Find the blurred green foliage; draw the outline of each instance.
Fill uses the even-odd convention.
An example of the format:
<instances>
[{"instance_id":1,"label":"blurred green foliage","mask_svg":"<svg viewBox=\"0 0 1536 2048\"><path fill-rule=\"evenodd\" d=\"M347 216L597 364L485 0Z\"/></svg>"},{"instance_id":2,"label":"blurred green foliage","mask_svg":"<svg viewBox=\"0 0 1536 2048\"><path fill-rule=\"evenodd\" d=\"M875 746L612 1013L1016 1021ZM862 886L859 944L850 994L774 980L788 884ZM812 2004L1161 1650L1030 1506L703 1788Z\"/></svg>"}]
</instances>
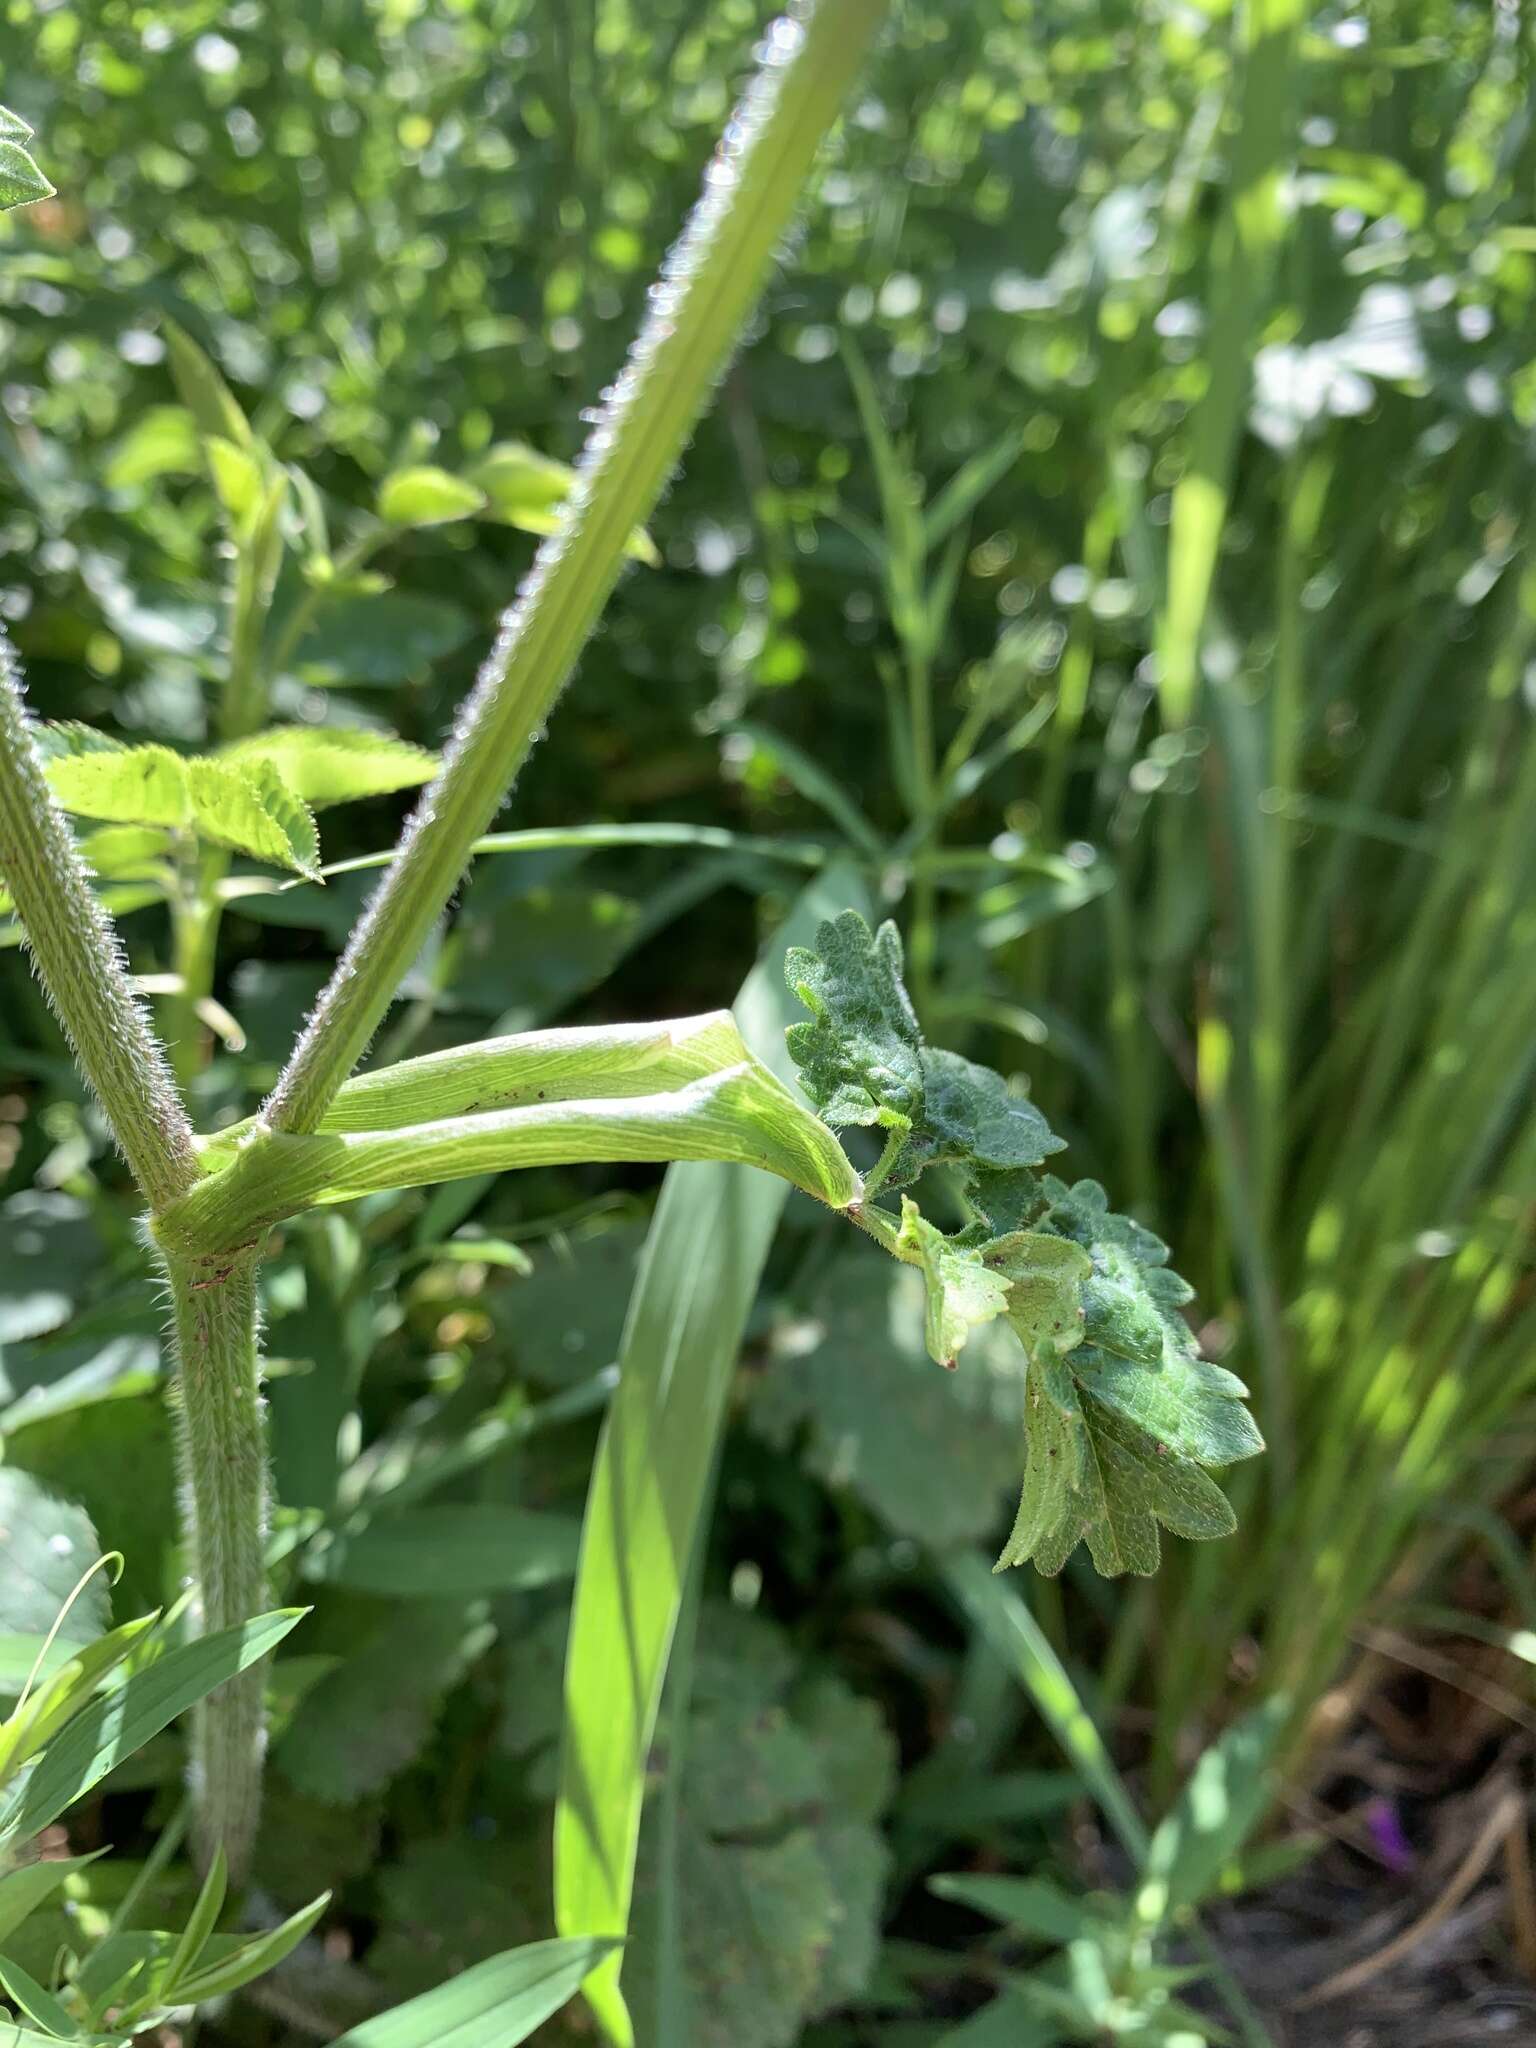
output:
<instances>
[{"instance_id":1,"label":"blurred green foliage","mask_svg":"<svg viewBox=\"0 0 1536 2048\"><path fill-rule=\"evenodd\" d=\"M1307 13L1278 82L1283 223L1250 325L1217 322L1243 30L1226 9L904 0L752 336L651 528L660 565L631 569L517 800L517 826L668 820L852 849L908 929L929 1039L1029 1078L1079 1162L1173 1243L1205 1307L1204 1349L1248 1377L1272 1455L1236 1485L1242 1534L1179 1556L1134 1600L1067 1575L1034 1605L1095 1710L1150 1709L1138 1758L1161 1811L1191 1753L1255 1693L1289 1701L1281 1755L1304 1771L1308 1711L1345 1665L1356 1628L1439 1586L1467 1523L1528 1475L1536 1128L1536 577L1529 546L1536 459L1536 55L1519 10L1451 0L1377 0ZM209 741L204 688L226 668L218 509L176 412L165 319L209 349L265 442L306 476L335 557L399 469L467 476L507 442L568 462L625 348L763 23L742 0L413 0L5 6L1 87L57 195L0 223L0 596L44 714L187 750ZM978 1339L953 1383L920 1357L903 1275L855 1258L797 1201L768 1269L722 1454L694 1677L697 1724L669 1847L647 1834L644 1901L713 2021L746 1983L767 2048L842 1998L816 2042L931 2044L999 1979L970 1919L938 1919L918 1879L962 1857L1037 1873L1061 1835L1058 1805L1018 1774L1055 1760L932 1559L1002 1535L1023 1389ZM653 1177L579 1171L376 1199L292 1230L267 1286L280 1543L373 1511L578 1512ZM283 1912L338 1884L359 1955L296 1956L291 2006L222 2021L231 2041L305 2039L543 1931L558 1576L415 1610L312 1572L260 1877ZM128 1559L134 1613L174 1578L152 1334L121 1177L19 958L0 955L1 1401L6 1460L81 1503ZM391 1056L557 1019L668 1015L725 1001L795 886L779 859L731 846L518 851L481 862L390 1021ZM356 577L277 589L276 631L314 600L276 688L282 720L385 731L434 748L533 542L479 516L387 538ZM364 889L365 873L230 906L216 991L246 1036L196 1081L204 1117L243 1115L272 1076ZM1170 515L1202 399L1236 375L1243 410L1189 722L1161 723L1156 659L1172 577ZM668 1919L655 1857L768 1932L725 1989ZM912 840L899 705L918 642L951 803L928 842ZM883 1906L874 1829L887 1790L835 1782L854 1717L877 1712L901 1742ZM384 794L320 819L329 862L388 846L403 802ZM711 1663L753 1604L783 1663L728 1698ZM123 923L136 970L167 968L163 911L149 900ZM713 1777L772 1781L751 1825L719 1827ZM947 528L944 483L1014 451ZM862 1921L833 1925L848 1845ZM794 1688L819 1668L833 1734ZM177 1767L149 1751L163 1818ZM483 1246L529 1246L531 1279Z\"/></svg>"}]
</instances>

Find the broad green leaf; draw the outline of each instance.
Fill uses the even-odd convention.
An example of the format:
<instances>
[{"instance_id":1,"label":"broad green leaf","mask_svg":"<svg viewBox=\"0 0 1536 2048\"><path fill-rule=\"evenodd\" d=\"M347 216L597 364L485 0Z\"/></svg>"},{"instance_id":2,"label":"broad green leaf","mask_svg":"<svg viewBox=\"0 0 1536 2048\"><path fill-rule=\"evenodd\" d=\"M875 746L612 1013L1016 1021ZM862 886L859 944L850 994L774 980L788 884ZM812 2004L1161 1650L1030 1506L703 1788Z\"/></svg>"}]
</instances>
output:
<instances>
[{"instance_id":1,"label":"broad green leaf","mask_svg":"<svg viewBox=\"0 0 1536 2048\"><path fill-rule=\"evenodd\" d=\"M122 825L103 827L85 834L79 841L79 851L87 866L99 880L138 880L164 873L163 864L170 851L171 841L163 830L150 827Z\"/></svg>"},{"instance_id":2,"label":"broad green leaf","mask_svg":"<svg viewBox=\"0 0 1536 2048\"><path fill-rule=\"evenodd\" d=\"M417 786L429 781L438 766L436 755L390 734L351 727L282 726L267 729L221 750L216 759L240 767L265 762L292 793L315 810Z\"/></svg>"},{"instance_id":3,"label":"broad green leaf","mask_svg":"<svg viewBox=\"0 0 1536 2048\"><path fill-rule=\"evenodd\" d=\"M56 1996L40 1985L17 1961L0 1954L0 1988L17 2008L54 2040L76 2041L82 2032L79 2022L74 2019Z\"/></svg>"},{"instance_id":4,"label":"broad green leaf","mask_svg":"<svg viewBox=\"0 0 1536 2048\"><path fill-rule=\"evenodd\" d=\"M56 799L64 809L78 815L131 825L177 828L189 822L188 761L157 744L128 746L82 725L58 725L45 728L46 774Z\"/></svg>"},{"instance_id":5,"label":"broad green leaf","mask_svg":"<svg viewBox=\"0 0 1536 2048\"><path fill-rule=\"evenodd\" d=\"M177 2004L193 2004L227 1996L277 1966L310 1932L330 1902L330 1892L325 1892L278 1926L242 1940L215 1960L179 1979L173 1987Z\"/></svg>"},{"instance_id":6,"label":"broad green leaf","mask_svg":"<svg viewBox=\"0 0 1536 2048\"><path fill-rule=\"evenodd\" d=\"M62 1812L190 1706L270 1653L308 1611L296 1608L277 1611L176 1648L85 1709L59 1734L0 1816L0 1832L27 1839L52 1823Z\"/></svg>"},{"instance_id":7,"label":"broad green leaf","mask_svg":"<svg viewBox=\"0 0 1536 2048\"><path fill-rule=\"evenodd\" d=\"M0 1632L42 1638L48 1633L78 1582L101 1553L91 1518L83 1509L58 1497L41 1482L13 1464L0 1465ZM59 1635L68 1655L103 1634L109 1620L110 1582L104 1572L91 1578L62 1624Z\"/></svg>"},{"instance_id":8,"label":"broad green leaf","mask_svg":"<svg viewBox=\"0 0 1536 2048\"><path fill-rule=\"evenodd\" d=\"M318 834L313 817L305 803L285 783L275 768L260 758L243 759L236 763L220 757L193 760L188 766L188 783L194 826L202 837L255 858L313 878L319 862Z\"/></svg>"},{"instance_id":9,"label":"broad green leaf","mask_svg":"<svg viewBox=\"0 0 1536 2048\"><path fill-rule=\"evenodd\" d=\"M325 1804L352 1804L387 1785L428 1746L444 1698L495 1639L482 1605L440 1599L395 1605L381 1628L306 1693L275 1748L277 1767L297 1789Z\"/></svg>"},{"instance_id":10,"label":"broad green leaf","mask_svg":"<svg viewBox=\"0 0 1536 2048\"><path fill-rule=\"evenodd\" d=\"M469 473L471 482L483 497L486 516L539 536L554 532L575 480L574 469L517 441L494 445ZM651 566L659 566L660 556L648 534L637 528L629 537L625 552Z\"/></svg>"},{"instance_id":11,"label":"broad green leaf","mask_svg":"<svg viewBox=\"0 0 1536 2048\"><path fill-rule=\"evenodd\" d=\"M783 1184L739 1166L712 1163L670 1171L654 1216L622 1346L619 1384L607 1413L590 1482L567 1656L560 1792L555 1824L555 1915L563 1932L623 1934L628 1927L647 1763L670 1649L740 1342L783 1205ZM789 1013L776 968L764 959L743 986L737 1009L746 1041L762 1058L789 1071L780 1033ZM833 869L798 899L783 937L809 937L831 906L858 888L849 873ZM586 1992L602 2025L617 2041L633 2038L614 1960L604 1964Z\"/></svg>"},{"instance_id":12,"label":"broad green leaf","mask_svg":"<svg viewBox=\"0 0 1536 2048\"><path fill-rule=\"evenodd\" d=\"M0 106L0 213L53 195L54 188L42 172L25 145L31 140L33 132L28 124L8 108Z\"/></svg>"},{"instance_id":13,"label":"broad green leaf","mask_svg":"<svg viewBox=\"0 0 1536 2048\"><path fill-rule=\"evenodd\" d=\"M878 1825L893 1773L893 1744L877 1710L825 1675L803 1688L795 1684L797 1660L777 1631L761 1620L709 1603L702 1613L682 1769L676 1787L676 1909L691 2048L770 2048L799 2038L808 2020L863 1993L874 1963L889 1856ZM636 1933L626 1958L625 1989L637 2019L656 2013L640 2038L659 2042L673 2039L656 1976L655 1946ZM639 1926L661 1883L662 1830L653 1809L642 1842L635 1913Z\"/></svg>"},{"instance_id":14,"label":"broad green leaf","mask_svg":"<svg viewBox=\"0 0 1536 2048\"><path fill-rule=\"evenodd\" d=\"M393 472L384 478L378 490L377 513L388 524L408 528L428 527L472 517L485 506L485 496L476 486L437 466L418 466Z\"/></svg>"},{"instance_id":15,"label":"broad green leaf","mask_svg":"<svg viewBox=\"0 0 1536 2048\"><path fill-rule=\"evenodd\" d=\"M0 1942L4 1940L74 1875L109 1852L103 1848L88 1855L43 1859L17 1867L0 1875Z\"/></svg>"},{"instance_id":16,"label":"broad green leaf","mask_svg":"<svg viewBox=\"0 0 1536 2048\"><path fill-rule=\"evenodd\" d=\"M753 1429L778 1447L798 1444L807 1467L838 1494L850 1493L897 1534L942 1547L992 1537L1018 1472L1026 1364L1016 1340L1001 1321L973 1331L958 1372L936 1371L923 1340L926 1289L920 1271L881 1258L872 1246L851 1242L807 1303L804 1318L786 1327L764 1371L753 1379L748 1417Z\"/></svg>"},{"instance_id":17,"label":"broad green leaf","mask_svg":"<svg viewBox=\"0 0 1536 2048\"><path fill-rule=\"evenodd\" d=\"M593 1937L541 1941L503 1953L460 1973L454 1979L346 2032L333 2048L516 2048L574 1995L591 1970L620 1946L615 1940Z\"/></svg>"},{"instance_id":18,"label":"broad green leaf","mask_svg":"<svg viewBox=\"0 0 1536 2048\"><path fill-rule=\"evenodd\" d=\"M423 1506L382 1513L355 1534L339 1534L314 1560L314 1575L363 1591L403 1597L444 1595L461 1597L530 1589L574 1578L581 1525L572 1517L483 1502Z\"/></svg>"},{"instance_id":19,"label":"broad green leaf","mask_svg":"<svg viewBox=\"0 0 1536 2048\"><path fill-rule=\"evenodd\" d=\"M985 1263L980 1252L955 1246L923 1218L911 1198L902 1197L902 1224L897 1242L916 1258L924 1277L927 1301L923 1328L930 1356L942 1365L953 1366L973 1327L989 1323L1007 1309L1009 1298L1008 1280Z\"/></svg>"},{"instance_id":20,"label":"broad green leaf","mask_svg":"<svg viewBox=\"0 0 1536 2048\"><path fill-rule=\"evenodd\" d=\"M254 443L250 425L218 369L203 350L177 322L166 317L163 324L168 347L171 372L183 404L193 416L200 436L222 438L238 448L248 448Z\"/></svg>"},{"instance_id":21,"label":"broad green leaf","mask_svg":"<svg viewBox=\"0 0 1536 2048\"><path fill-rule=\"evenodd\" d=\"M786 1034L789 1052L799 1070L801 1083L824 1118L834 1126L878 1123L900 1128L920 1114L924 1102L920 1029L902 980L902 946L895 925L886 921L873 936L857 911L848 910L817 928L815 948L793 947L785 955L785 973L789 988L813 1014L811 1021L793 1024Z\"/></svg>"},{"instance_id":22,"label":"broad green leaf","mask_svg":"<svg viewBox=\"0 0 1536 2048\"><path fill-rule=\"evenodd\" d=\"M203 460L196 425L191 412L183 405L160 405L147 408L115 445L104 469L104 480L110 489L127 490L165 475L195 476L202 472Z\"/></svg>"}]
</instances>

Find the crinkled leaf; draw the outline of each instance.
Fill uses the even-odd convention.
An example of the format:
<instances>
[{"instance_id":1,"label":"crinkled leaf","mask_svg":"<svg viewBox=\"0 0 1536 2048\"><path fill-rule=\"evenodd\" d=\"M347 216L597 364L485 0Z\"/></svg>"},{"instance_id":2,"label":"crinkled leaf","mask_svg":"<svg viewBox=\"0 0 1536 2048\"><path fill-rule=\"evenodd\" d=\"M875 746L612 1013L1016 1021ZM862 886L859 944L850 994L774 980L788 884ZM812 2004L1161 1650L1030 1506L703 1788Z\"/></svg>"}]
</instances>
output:
<instances>
[{"instance_id":1,"label":"crinkled leaf","mask_svg":"<svg viewBox=\"0 0 1536 2048\"><path fill-rule=\"evenodd\" d=\"M1043 1348L1062 1353L1075 1347L1083 1338L1082 1290L1092 1271L1091 1261L1082 1248L1043 1231L1019 1231L990 1242L980 1256L1008 1282L1006 1314L1031 1357Z\"/></svg>"},{"instance_id":2,"label":"crinkled leaf","mask_svg":"<svg viewBox=\"0 0 1536 2048\"><path fill-rule=\"evenodd\" d=\"M265 762L296 797L316 809L418 786L429 780L437 767L437 756L389 733L337 727L281 726L265 730L220 751L218 760L245 768Z\"/></svg>"},{"instance_id":3,"label":"crinkled leaf","mask_svg":"<svg viewBox=\"0 0 1536 2048\"><path fill-rule=\"evenodd\" d=\"M1061 1359L1045 1346L1030 1363L1026 1395L1026 1460L1024 1480L1015 1523L999 1559L998 1569L1032 1560L1043 1574L1051 1576L1060 1570L1084 1533L1086 1518L1097 1506L1087 1464L1091 1457L1085 1424L1072 1376Z\"/></svg>"},{"instance_id":4,"label":"crinkled leaf","mask_svg":"<svg viewBox=\"0 0 1536 2048\"><path fill-rule=\"evenodd\" d=\"M268 762L255 758L234 763L222 758L206 758L188 763L188 777L194 825L203 838L314 879L319 863L318 833L312 813Z\"/></svg>"},{"instance_id":5,"label":"crinkled leaf","mask_svg":"<svg viewBox=\"0 0 1536 2048\"><path fill-rule=\"evenodd\" d=\"M1254 1454L1263 1447L1234 1376L1202 1361L1179 1310L1192 1292L1167 1266L1167 1247L1134 1219L1114 1214L1097 1182L1067 1183L1033 1172L1060 1145L1041 1113L997 1074L956 1054L924 1046L901 980L901 943L889 923L873 936L855 912L820 927L816 950L798 949L786 961L788 980L813 1015L788 1034L804 1086L829 1123L880 1123L901 1134L885 1184L901 1188L938 1162L959 1168L971 1217L964 1229L947 1238L906 1201L893 1248L924 1272L928 1349L948 1363L974 1327L1005 1313L1026 1352L1026 1468L1019 1512L999 1567L1032 1559L1043 1573L1056 1573L1082 1540L1101 1573L1151 1572L1159 1561L1158 1525L1200 1540L1232 1529L1232 1509L1205 1470ZM857 1449L857 1431L841 1442L841 1464Z\"/></svg>"},{"instance_id":6,"label":"crinkled leaf","mask_svg":"<svg viewBox=\"0 0 1536 2048\"><path fill-rule=\"evenodd\" d=\"M889 1856L876 1825L890 1782L893 1746L876 1709L830 1677L798 1695L789 1682L794 1665L777 1633L761 1622L743 1634L737 1614L707 1606L702 1617L686 1759L679 1788L675 1877L680 1895L680 1945L694 2048L789 2048L810 2018L861 1993L874 1964ZM635 1941L626 1960L625 1986L636 2013L655 2011L652 1944ZM655 1893L656 1839L651 1820L643 1837L637 1899L642 1914Z\"/></svg>"},{"instance_id":7,"label":"crinkled leaf","mask_svg":"<svg viewBox=\"0 0 1536 2048\"><path fill-rule=\"evenodd\" d=\"M1000 1074L949 1051L929 1048L923 1054L926 1123L939 1156L968 1161L993 1170L1033 1167L1065 1146L1030 1100L1012 1091Z\"/></svg>"},{"instance_id":8,"label":"crinkled leaf","mask_svg":"<svg viewBox=\"0 0 1536 2048\"><path fill-rule=\"evenodd\" d=\"M1225 1535L1236 1525L1230 1506L1207 1472L1259 1452L1263 1441L1243 1401L1247 1389L1234 1375L1199 1358L1192 1334L1177 1310L1190 1290L1166 1268L1167 1247L1133 1219L1110 1212L1102 1187L1086 1180L1070 1187L1048 1175L1040 1189L1047 1204L1042 1229L1028 1237L1069 1247L1078 1261L1081 1313L1076 1335L1052 1324L1048 1305L1039 1320L1011 1316L1031 1357L1026 1426L1026 1471L1019 1516L999 1566L1032 1559L1042 1572L1057 1572L1080 1540L1086 1540L1096 1568L1107 1575L1155 1571L1159 1556L1158 1524L1196 1541ZM1025 1239L1012 1237L986 1248L990 1259Z\"/></svg>"},{"instance_id":9,"label":"crinkled leaf","mask_svg":"<svg viewBox=\"0 0 1536 2048\"><path fill-rule=\"evenodd\" d=\"M1223 1467L1259 1453L1264 1442L1244 1402L1246 1387L1236 1376L1170 1344L1159 1366L1137 1365L1090 1346L1074 1356L1071 1364L1086 1396L1173 1453L1211 1467Z\"/></svg>"},{"instance_id":10,"label":"crinkled leaf","mask_svg":"<svg viewBox=\"0 0 1536 2048\"><path fill-rule=\"evenodd\" d=\"M991 1322L1007 1308L1010 1288L1007 1279L983 1262L981 1252L957 1247L924 1218L910 1198L903 1197L900 1242L917 1257L926 1286L925 1338L930 1355L940 1364L953 1365L972 1328Z\"/></svg>"},{"instance_id":11,"label":"crinkled leaf","mask_svg":"<svg viewBox=\"0 0 1536 2048\"><path fill-rule=\"evenodd\" d=\"M70 813L111 822L173 829L187 823L189 816L188 762L166 747L153 744L127 746L87 726L72 723L48 726L43 732L47 779L59 804Z\"/></svg>"},{"instance_id":12,"label":"crinkled leaf","mask_svg":"<svg viewBox=\"0 0 1536 2048\"><path fill-rule=\"evenodd\" d=\"M919 1026L902 980L903 948L895 925L886 921L874 935L858 912L850 910L819 927L815 948L790 948L785 963L787 984L812 1013L812 1020L791 1026L786 1037L804 1088L825 1119L834 1126L879 1124L902 1129L921 1113L925 1096Z\"/></svg>"},{"instance_id":13,"label":"crinkled leaf","mask_svg":"<svg viewBox=\"0 0 1536 2048\"><path fill-rule=\"evenodd\" d=\"M437 1602L417 1602L397 1607L396 1618L306 1694L275 1751L277 1766L297 1789L327 1804L353 1803L388 1783L420 1753L430 1738L443 1699L495 1637L480 1608Z\"/></svg>"},{"instance_id":14,"label":"crinkled leaf","mask_svg":"<svg viewBox=\"0 0 1536 2048\"><path fill-rule=\"evenodd\" d=\"M1100 1478L1102 1511L1083 1531L1096 1569L1106 1577L1125 1572L1150 1576L1159 1563L1158 1523L1189 1540L1209 1540L1232 1533L1237 1521L1223 1492L1199 1465L1158 1448L1158 1444L1110 1410L1085 1402L1085 1417Z\"/></svg>"}]
</instances>

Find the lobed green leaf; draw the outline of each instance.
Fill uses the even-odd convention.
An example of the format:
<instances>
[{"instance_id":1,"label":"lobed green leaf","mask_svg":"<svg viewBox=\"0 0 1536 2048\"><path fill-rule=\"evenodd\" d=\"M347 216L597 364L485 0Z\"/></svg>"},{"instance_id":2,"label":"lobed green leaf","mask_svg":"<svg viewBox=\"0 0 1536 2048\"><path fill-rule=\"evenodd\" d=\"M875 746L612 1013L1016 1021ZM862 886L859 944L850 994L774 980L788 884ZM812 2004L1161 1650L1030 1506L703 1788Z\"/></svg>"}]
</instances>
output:
<instances>
[{"instance_id":1,"label":"lobed green leaf","mask_svg":"<svg viewBox=\"0 0 1536 2048\"><path fill-rule=\"evenodd\" d=\"M437 769L437 756L390 733L351 728L288 725L269 728L220 750L217 759L240 766L264 762L296 796L315 810L414 787L427 782Z\"/></svg>"}]
</instances>

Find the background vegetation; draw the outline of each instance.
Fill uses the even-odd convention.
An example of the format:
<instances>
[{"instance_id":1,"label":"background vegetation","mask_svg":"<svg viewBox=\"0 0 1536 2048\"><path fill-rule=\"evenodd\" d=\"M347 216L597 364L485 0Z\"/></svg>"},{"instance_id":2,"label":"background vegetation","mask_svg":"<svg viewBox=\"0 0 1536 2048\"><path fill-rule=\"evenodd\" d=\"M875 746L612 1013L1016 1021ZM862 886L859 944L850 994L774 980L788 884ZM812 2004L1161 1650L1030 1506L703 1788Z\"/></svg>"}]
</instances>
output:
<instances>
[{"instance_id":1,"label":"background vegetation","mask_svg":"<svg viewBox=\"0 0 1536 2048\"><path fill-rule=\"evenodd\" d=\"M662 1483L712 1506L670 1668L624 1981L643 2038L713 2048L1204 2038L1192 2004L1256 2039L1339 2039L1286 2007L1450 1895L1484 1902L1453 1954L1412 1945L1464 1999L1453 2015L1385 2005L1380 2040L1447 2042L1464 2015L1529 2014L1532 1925L1516 1731L1529 1732L1536 1593L1528 1558L1536 1149L1536 674L1533 36L1518 7L1258 0L1242 11L904 0L818 177L805 226L505 821L531 837L482 859L390 1018L389 1057L552 1022L667 1017L747 998L772 1027L779 923L808 881L897 918L929 1037L1024 1077L1073 1157L1177 1248L1208 1353L1247 1377L1271 1452L1232 1478L1239 1534L1195 1549L1170 1541L1156 1580L987 1578L1019 1470L1023 1361L978 1337L952 1376L929 1363L903 1274L797 1195L756 1278L707 1268L700 1324L744 1333L729 1382L696 1362L697 1406L648 1446ZM261 648L279 718L437 744L562 484L508 444L568 462L627 345L764 24L741 0L36 5L9 0L0 93L32 123L57 196L0 224L0 596L41 714L196 751L232 664L230 543L167 350L173 320L219 365L262 445L300 473ZM367 1199L291 1226L265 1277L278 1547L312 1613L274 1666L278 1718L254 1909L276 1921L332 1886L330 1914L276 1975L204 2026L221 2042L316 2040L551 1926L550 1846L578 1526L620 1354L639 1387L661 1351L667 1273L700 1264L713 1218L671 1196L625 1332L658 1176L582 1167ZM163 1603L179 1575L157 1314L124 1178L15 946L0 959L0 1493L74 1551L121 1549L117 1621ZM371 878L365 869L294 887L235 857L191 1087L201 1125L243 1117L270 1083ZM118 1847L11 1944L37 1977L80 1924L179 1925L194 1879L151 1848L178 1810L181 1747L169 1733L109 1781L70 1843ZM124 853L104 882L140 974L178 968L154 862ZM565 1751L612 1710L603 1588L583 1566ZM321 814L326 863L387 849L409 797L383 789ZM391 515L383 479L429 466L465 483L428 523ZM1286 1884L1302 1821L1322 1830L1309 1919ZM1191 1908L1213 1923L1265 2019L1211 1960ZM8 1588L13 1634L51 1617Z\"/></svg>"}]
</instances>

